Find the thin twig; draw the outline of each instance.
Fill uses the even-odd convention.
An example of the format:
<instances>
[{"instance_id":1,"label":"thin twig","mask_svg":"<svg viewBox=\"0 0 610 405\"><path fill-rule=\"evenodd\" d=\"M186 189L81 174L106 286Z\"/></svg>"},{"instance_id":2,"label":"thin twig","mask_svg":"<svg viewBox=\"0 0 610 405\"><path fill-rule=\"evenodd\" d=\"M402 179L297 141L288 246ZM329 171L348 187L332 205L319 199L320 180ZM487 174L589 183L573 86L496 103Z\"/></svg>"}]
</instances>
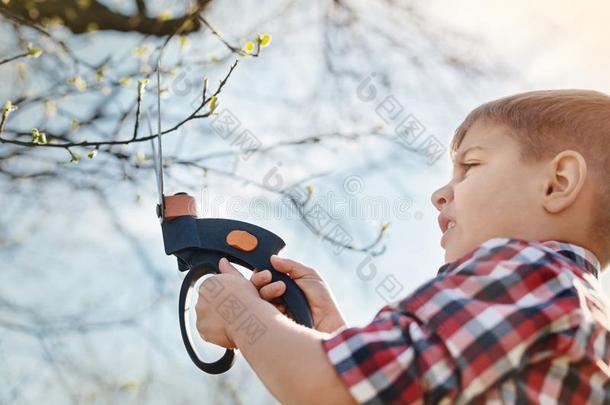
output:
<instances>
[{"instance_id":1,"label":"thin twig","mask_svg":"<svg viewBox=\"0 0 610 405\"><path fill-rule=\"evenodd\" d=\"M0 65L2 65L18 59L20 58L27 57L29 54L29 52L25 52L27 53L20 54L3 60L0 60Z\"/></svg>"},{"instance_id":2,"label":"thin twig","mask_svg":"<svg viewBox=\"0 0 610 405\"><path fill-rule=\"evenodd\" d=\"M236 53L242 56L248 57L246 56L258 57L260 52L260 45L258 41L256 41L257 47L256 52L250 53L246 52L240 48L230 44L227 40L224 39L216 29L212 27L209 23L201 14L198 18L202 23L208 27L211 31L232 53Z\"/></svg>"}]
</instances>

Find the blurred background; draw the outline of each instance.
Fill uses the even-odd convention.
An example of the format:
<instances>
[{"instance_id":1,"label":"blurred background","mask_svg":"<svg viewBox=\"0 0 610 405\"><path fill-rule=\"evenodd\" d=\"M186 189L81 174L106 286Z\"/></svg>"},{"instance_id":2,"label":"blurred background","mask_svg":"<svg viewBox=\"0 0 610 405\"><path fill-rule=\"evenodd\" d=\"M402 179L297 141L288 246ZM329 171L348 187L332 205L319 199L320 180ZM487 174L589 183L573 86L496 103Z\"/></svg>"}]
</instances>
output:
<instances>
[{"instance_id":1,"label":"blurred background","mask_svg":"<svg viewBox=\"0 0 610 405\"><path fill-rule=\"evenodd\" d=\"M383 305L405 296L434 275L444 262L435 210L430 201L431 193L451 177L447 147L456 127L471 109L490 99L522 91L545 88L588 88L610 93L610 57L606 43L610 5L602 0L514 2L472 0L452 2L334 0L313 1L107 0L0 0L0 102L3 106L0 154L0 404L108 404L277 403L240 355L229 372L216 376L203 374L189 360L180 338L177 315L178 290L182 279L174 258L164 254L161 230L154 209L157 199L148 117L156 129L156 62L162 49L161 76L162 117L166 195L185 190L197 198L200 216L232 218L252 222L279 234L288 245L279 253L316 268L330 285L350 325L366 325ZM603 288L610 293L610 277L602 273ZM218 358L222 351L208 350L208 361Z\"/></svg>"}]
</instances>

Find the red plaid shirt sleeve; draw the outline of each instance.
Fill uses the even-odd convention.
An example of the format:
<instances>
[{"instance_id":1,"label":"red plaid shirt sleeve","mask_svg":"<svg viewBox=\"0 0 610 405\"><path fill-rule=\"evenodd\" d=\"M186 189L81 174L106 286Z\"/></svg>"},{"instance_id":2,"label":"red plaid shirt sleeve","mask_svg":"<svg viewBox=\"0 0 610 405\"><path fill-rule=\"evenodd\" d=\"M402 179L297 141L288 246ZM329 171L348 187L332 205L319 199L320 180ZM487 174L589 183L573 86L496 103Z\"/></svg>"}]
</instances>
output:
<instances>
[{"instance_id":1,"label":"red plaid shirt sleeve","mask_svg":"<svg viewBox=\"0 0 610 405\"><path fill-rule=\"evenodd\" d=\"M486 403L494 400L507 403L532 403L564 401L582 403L610 403L610 307L597 278L599 263L590 251L574 245L551 241L543 242L494 237L460 259L442 266L436 277L402 300L383 307L365 327L344 327L322 341L322 346L338 374L357 402L366 404L413 403Z\"/></svg>"}]
</instances>

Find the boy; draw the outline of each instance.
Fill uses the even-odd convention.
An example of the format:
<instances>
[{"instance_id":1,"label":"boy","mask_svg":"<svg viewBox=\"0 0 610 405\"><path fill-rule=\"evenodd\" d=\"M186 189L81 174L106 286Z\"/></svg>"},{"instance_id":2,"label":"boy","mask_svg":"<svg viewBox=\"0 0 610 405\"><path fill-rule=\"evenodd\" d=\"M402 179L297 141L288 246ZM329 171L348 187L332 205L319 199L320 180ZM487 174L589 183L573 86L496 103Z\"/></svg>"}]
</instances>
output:
<instances>
[{"instance_id":1,"label":"boy","mask_svg":"<svg viewBox=\"0 0 610 405\"><path fill-rule=\"evenodd\" d=\"M523 93L485 103L470 113L458 128L450 146L455 165L452 180L432 194L432 202L440 212L441 245L445 250L445 263L434 278L403 299L382 308L368 326L348 327L325 283L316 271L292 260L272 256L273 268L290 275L304 292L311 306L315 329L304 328L283 315L286 309L276 304L285 287L282 282L270 283L269 271L258 271L248 281L224 259L219 263L222 273L212 278L224 286L223 294L235 294L268 329L256 343L249 345L243 332L213 309L224 297L213 298L202 285L199 294L213 304L197 303L198 331L206 340L226 347L238 348L268 389L282 403L348 404L423 403L610 403L610 308L597 277L610 261L610 98L603 93L581 90L549 90Z\"/></svg>"}]
</instances>

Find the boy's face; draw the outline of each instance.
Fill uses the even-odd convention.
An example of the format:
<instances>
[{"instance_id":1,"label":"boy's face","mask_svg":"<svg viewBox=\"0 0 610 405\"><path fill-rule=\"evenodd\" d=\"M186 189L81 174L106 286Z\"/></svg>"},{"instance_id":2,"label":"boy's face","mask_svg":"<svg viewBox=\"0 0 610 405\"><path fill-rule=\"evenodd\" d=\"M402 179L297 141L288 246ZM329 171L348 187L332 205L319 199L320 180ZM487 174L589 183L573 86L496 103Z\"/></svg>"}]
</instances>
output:
<instances>
[{"instance_id":1,"label":"boy's face","mask_svg":"<svg viewBox=\"0 0 610 405\"><path fill-rule=\"evenodd\" d=\"M542 188L541 176L544 172L542 163L524 164L519 161L519 146L513 138L507 134L508 127L479 120L471 126L456 152L452 180L432 194L432 202L441 213L439 219L442 231L446 228L448 219L454 222L455 226L446 230L441 239L441 245L445 250L445 262L455 261L490 238L499 236L529 239L535 239L540 235L535 233L535 229L544 224L539 223L543 209L540 203ZM471 167L464 167L463 164L475 164ZM484 149L469 149L477 146Z\"/></svg>"}]
</instances>

